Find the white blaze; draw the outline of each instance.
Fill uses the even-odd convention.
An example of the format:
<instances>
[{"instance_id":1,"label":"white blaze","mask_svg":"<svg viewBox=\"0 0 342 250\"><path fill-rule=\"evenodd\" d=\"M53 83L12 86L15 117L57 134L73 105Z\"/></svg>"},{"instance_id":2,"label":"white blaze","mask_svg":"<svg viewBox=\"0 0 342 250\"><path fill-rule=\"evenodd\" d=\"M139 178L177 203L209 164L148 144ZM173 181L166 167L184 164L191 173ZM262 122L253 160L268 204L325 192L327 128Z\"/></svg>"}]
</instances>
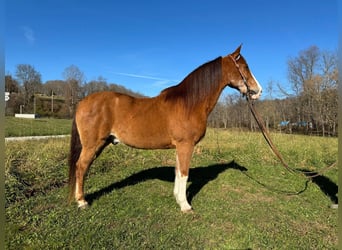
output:
<instances>
[{"instance_id":1,"label":"white blaze","mask_svg":"<svg viewBox=\"0 0 342 250\"><path fill-rule=\"evenodd\" d=\"M255 77L253 73L251 72L250 72L255 82L256 82L259 89L259 92L256 94L252 95L252 99L256 99L260 97L262 92L262 88L258 81Z\"/></svg>"}]
</instances>

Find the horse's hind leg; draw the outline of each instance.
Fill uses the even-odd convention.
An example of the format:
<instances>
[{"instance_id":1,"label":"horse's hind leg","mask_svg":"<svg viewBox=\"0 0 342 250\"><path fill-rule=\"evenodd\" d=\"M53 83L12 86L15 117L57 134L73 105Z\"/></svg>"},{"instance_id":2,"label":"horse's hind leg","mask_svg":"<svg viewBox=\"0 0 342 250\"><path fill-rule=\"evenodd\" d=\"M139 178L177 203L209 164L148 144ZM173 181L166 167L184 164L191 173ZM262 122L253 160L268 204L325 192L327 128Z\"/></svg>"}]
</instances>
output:
<instances>
[{"instance_id":1,"label":"horse's hind leg","mask_svg":"<svg viewBox=\"0 0 342 250\"><path fill-rule=\"evenodd\" d=\"M99 142L97 147L83 147L78 161L77 163L76 172L75 198L78 204L79 209L80 208L84 208L88 206L88 204L85 199L84 194L84 186L85 176L90 166L95 159L100 155L102 151L110 142L108 139L104 141Z\"/></svg>"},{"instance_id":2,"label":"horse's hind leg","mask_svg":"<svg viewBox=\"0 0 342 250\"><path fill-rule=\"evenodd\" d=\"M84 197L84 179L89 167L95 158L96 154L95 150L84 148L82 148L82 153L81 151L80 157L77 163L76 172L76 179L75 194L75 198L78 204L78 208L83 208L87 207L88 203L86 201Z\"/></svg>"}]
</instances>

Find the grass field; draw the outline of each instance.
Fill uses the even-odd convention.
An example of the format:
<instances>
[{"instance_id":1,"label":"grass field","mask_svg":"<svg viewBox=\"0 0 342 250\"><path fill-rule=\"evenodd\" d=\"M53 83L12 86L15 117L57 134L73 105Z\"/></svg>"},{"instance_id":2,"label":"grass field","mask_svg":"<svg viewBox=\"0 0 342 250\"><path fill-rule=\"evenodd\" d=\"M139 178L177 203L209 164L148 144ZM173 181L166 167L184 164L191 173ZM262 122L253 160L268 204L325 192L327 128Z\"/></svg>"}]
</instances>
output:
<instances>
[{"instance_id":1,"label":"grass field","mask_svg":"<svg viewBox=\"0 0 342 250\"><path fill-rule=\"evenodd\" d=\"M337 210L329 207L337 198L337 169L332 169L323 176L307 181L302 176L288 173L279 164L266 145L261 134L244 132L209 129L206 138L195 148L187 193L195 212L191 214L182 214L172 195L174 174L175 154L173 150L164 150L146 151L129 148L123 145L109 146L94 163L89 172L86 187L87 198L91 205L87 210L78 211L75 204L67 204L67 159L69 144L68 139L53 139L46 141L6 142L5 172L6 210L6 249L203 249L337 249ZM337 139L277 134L272 134L274 142L292 167L304 170L317 170L337 160Z\"/></svg>"},{"instance_id":2,"label":"grass field","mask_svg":"<svg viewBox=\"0 0 342 250\"><path fill-rule=\"evenodd\" d=\"M59 135L70 134L71 128L71 120L65 119L51 119L47 118L31 119L18 118L6 116L5 119L5 137L24 136L48 135Z\"/></svg>"}]
</instances>

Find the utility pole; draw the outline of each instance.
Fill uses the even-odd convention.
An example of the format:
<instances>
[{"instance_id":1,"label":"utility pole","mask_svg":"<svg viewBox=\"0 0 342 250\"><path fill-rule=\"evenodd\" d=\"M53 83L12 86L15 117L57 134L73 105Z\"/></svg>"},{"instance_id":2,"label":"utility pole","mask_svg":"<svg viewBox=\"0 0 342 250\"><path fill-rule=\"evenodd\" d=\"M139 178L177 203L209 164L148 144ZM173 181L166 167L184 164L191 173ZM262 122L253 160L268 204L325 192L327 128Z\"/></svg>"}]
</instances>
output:
<instances>
[{"instance_id":1,"label":"utility pole","mask_svg":"<svg viewBox=\"0 0 342 250\"><path fill-rule=\"evenodd\" d=\"M52 90L51 99L51 111L53 114L54 109L53 111L53 92Z\"/></svg>"},{"instance_id":2,"label":"utility pole","mask_svg":"<svg viewBox=\"0 0 342 250\"><path fill-rule=\"evenodd\" d=\"M34 93L34 112L32 113L36 114L36 96Z\"/></svg>"}]
</instances>

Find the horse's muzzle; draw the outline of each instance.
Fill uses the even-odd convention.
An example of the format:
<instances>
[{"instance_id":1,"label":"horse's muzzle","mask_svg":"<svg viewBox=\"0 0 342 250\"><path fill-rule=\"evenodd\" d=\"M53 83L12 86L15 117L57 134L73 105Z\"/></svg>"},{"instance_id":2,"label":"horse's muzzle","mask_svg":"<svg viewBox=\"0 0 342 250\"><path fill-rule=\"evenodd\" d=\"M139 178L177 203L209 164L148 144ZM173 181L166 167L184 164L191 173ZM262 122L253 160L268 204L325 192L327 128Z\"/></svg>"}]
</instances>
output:
<instances>
[{"instance_id":1,"label":"horse's muzzle","mask_svg":"<svg viewBox=\"0 0 342 250\"><path fill-rule=\"evenodd\" d=\"M250 89L248 92L248 95L251 99L256 100L254 99L259 99L262 93L262 89L254 90Z\"/></svg>"}]
</instances>

